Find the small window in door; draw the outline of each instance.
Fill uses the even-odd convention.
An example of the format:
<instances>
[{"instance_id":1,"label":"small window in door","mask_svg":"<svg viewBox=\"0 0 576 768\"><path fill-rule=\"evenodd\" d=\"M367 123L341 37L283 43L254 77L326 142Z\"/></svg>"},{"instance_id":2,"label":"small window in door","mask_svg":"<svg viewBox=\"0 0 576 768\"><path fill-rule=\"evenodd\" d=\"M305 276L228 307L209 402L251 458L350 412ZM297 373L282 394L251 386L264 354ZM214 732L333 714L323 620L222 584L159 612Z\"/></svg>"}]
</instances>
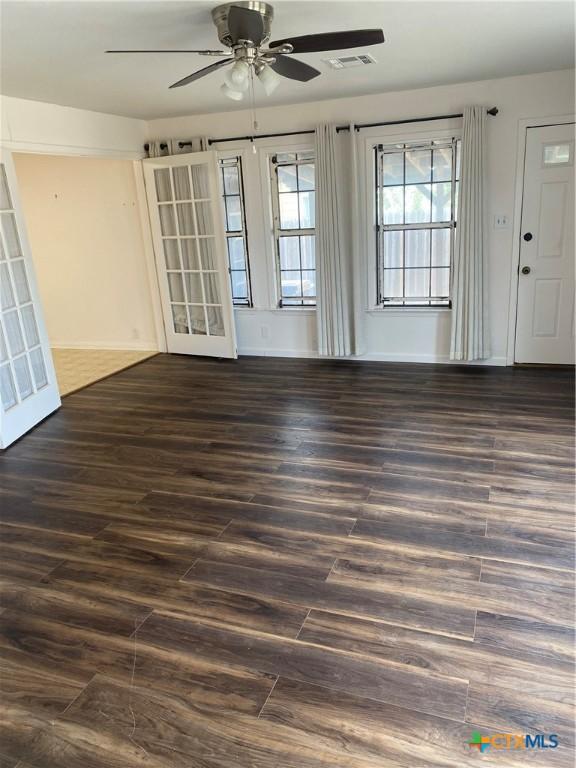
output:
<instances>
[{"instance_id":1,"label":"small window in door","mask_svg":"<svg viewBox=\"0 0 576 768\"><path fill-rule=\"evenodd\" d=\"M573 143L571 142L563 143L545 144L543 148L543 162L544 166L568 165L572 163L573 147Z\"/></svg>"}]
</instances>

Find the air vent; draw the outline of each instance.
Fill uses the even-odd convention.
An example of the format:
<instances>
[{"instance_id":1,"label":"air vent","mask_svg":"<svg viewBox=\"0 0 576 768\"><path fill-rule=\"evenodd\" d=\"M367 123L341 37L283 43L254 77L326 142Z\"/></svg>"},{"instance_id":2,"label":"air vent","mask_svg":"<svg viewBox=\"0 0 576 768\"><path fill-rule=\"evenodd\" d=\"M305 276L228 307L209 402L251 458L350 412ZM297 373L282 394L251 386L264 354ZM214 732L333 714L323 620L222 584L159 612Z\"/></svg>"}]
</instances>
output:
<instances>
[{"instance_id":1,"label":"air vent","mask_svg":"<svg viewBox=\"0 0 576 768\"><path fill-rule=\"evenodd\" d=\"M361 55L346 56L335 58L325 59L324 62L334 69L339 69L355 67L363 65L373 64L377 62L374 57L368 54L359 54Z\"/></svg>"}]
</instances>

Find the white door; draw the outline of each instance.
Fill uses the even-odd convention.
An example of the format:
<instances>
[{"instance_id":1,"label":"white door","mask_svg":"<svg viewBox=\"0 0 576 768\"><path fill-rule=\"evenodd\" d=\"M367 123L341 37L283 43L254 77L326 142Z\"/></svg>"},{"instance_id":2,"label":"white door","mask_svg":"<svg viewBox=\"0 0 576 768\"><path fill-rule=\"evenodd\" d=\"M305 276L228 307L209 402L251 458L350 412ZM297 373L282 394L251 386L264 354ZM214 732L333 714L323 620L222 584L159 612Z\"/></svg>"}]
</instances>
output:
<instances>
[{"instance_id":1,"label":"white door","mask_svg":"<svg viewBox=\"0 0 576 768\"><path fill-rule=\"evenodd\" d=\"M233 309L230 287L219 187L217 157L215 152L200 152L145 160L143 164L167 342L168 352L233 358L237 357Z\"/></svg>"},{"instance_id":2,"label":"white door","mask_svg":"<svg viewBox=\"0 0 576 768\"><path fill-rule=\"evenodd\" d=\"M0 448L5 448L60 406L60 399L48 340L35 281L33 265L18 197L15 173L10 152L0 147Z\"/></svg>"},{"instance_id":3,"label":"white door","mask_svg":"<svg viewBox=\"0 0 576 768\"><path fill-rule=\"evenodd\" d=\"M574 276L575 247L574 226L574 123L561 125L527 128L521 229L515 357L515 362L526 363L571 364L575 361L574 330L575 293Z\"/></svg>"}]
</instances>

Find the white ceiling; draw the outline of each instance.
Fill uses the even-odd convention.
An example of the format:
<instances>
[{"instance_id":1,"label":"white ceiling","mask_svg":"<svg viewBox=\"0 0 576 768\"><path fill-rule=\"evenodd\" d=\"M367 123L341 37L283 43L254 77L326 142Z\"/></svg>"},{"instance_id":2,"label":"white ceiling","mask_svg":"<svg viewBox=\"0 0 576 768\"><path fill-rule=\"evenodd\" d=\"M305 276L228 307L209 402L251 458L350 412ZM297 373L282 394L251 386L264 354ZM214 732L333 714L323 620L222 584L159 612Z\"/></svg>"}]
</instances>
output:
<instances>
[{"instance_id":1,"label":"white ceiling","mask_svg":"<svg viewBox=\"0 0 576 768\"><path fill-rule=\"evenodd\" d=\"M192 54L156 55L105 55L106 48L153 48L220 47L209 11L219 2L169 0L107 1L3 0L2 5L1 53L2 75L0 91L7 95L145 119L246 108L244 103L231 102L218 92L224 74L217 72L185 88L168 90L171 83L215 60ZM309 54L299 57L323 71L322 77L305 84L284 80L272 97L257 96L258 103L285 104L546 71L574 67L574 2L549 0L422 2L372 2L276 0L273 37L381 26L386 38L385 44L349 52L371 52L378 64L334 72L322 61L328 54Z\"/></svg>"}]
</instances>

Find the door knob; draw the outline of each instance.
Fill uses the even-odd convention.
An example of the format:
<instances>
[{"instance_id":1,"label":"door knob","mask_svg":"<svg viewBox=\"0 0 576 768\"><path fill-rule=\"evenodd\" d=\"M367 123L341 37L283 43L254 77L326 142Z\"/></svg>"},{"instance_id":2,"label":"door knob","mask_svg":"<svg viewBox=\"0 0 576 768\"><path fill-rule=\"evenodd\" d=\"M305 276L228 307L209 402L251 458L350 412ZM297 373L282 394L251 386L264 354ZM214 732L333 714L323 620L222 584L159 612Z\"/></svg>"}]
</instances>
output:
<instances>
[{"instance_id":1,"label":"door knob","mask_svg":"<svg viewBox=\"0 0 576 768\"><path fill-rule=\"evenodd\" d=\"M530 274L531 270L532 269L528 266L524 266L521 270L522 274L526 275Z\"/></svg>"},{"instance_id":2,"label":"door knob","mask_svg":"<svg viewBox=\"0 0 576 768\"><path fill-rule=\"evenodd\" d=\"M532 240L533 236L531 232L528 232L524 234L523 239L528 242Z\"/></svg>"}]
</instances>

